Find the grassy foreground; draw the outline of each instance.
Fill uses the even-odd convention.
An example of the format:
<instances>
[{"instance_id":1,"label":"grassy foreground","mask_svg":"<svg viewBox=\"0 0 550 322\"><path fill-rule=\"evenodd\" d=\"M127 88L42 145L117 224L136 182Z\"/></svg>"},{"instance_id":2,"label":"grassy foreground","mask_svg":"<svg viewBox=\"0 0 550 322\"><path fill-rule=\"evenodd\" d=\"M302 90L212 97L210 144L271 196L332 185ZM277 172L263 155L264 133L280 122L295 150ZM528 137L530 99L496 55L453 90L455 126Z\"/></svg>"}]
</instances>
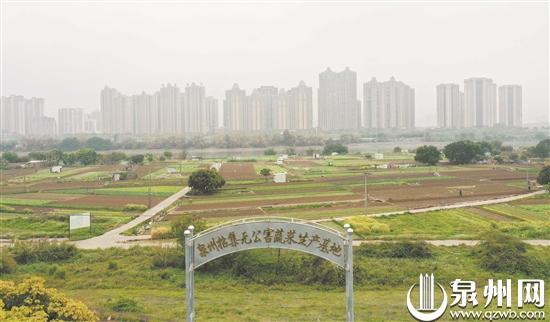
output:
<instances>
[{"instance_id":1,"label":"grassy foreground","mask_svg":"<svg viewBox=\"0 0 550 322\"><path fill-rule=\"evenodd\" d=\"M325 262L314 262L311 256L290 251L266 250L240 252L238 257L225 257L213 262L212 266L203 266L196 272L196 308L198 321L345 321L344 288L339 277L341 272ZM175 259L173 251L155 248L137 247L128 250L116 249L85 251L79 251L76 256L64 262L51 263L41 262L18 265L16 272L2 275L2 279L18 281L30 276L43 276L48 287L54 287L74 298L82 301L98 314L102 320L135 321L184 321L185 301L184 274L179 260ZM411 285L417 282L419 273L434 273L438 282L448 287L450 281L458 278L478 281L478 299L483 303L483 286L488 278L501 279L511 278L514 282L520 278L550 279L550 249L542 247L528 247L527 257L537 259L540 267L533 274L517 273L496 273L483 269L473 247L437 247L427 246L431 255L426 258L407 258L373 257L366 254L364 249L356 248L354 267L359 270L356 275L355 296L356 321L413 321L406 309L406 292ZM288 272L293 272L316 277L310 281L301 280ZM550 290L546 288L546 298L550 298ZM550 307L546 305L546 315L550 315ZM313 265L300 266L304 261ZM158 264L162 259L169 265Z\"/></svg>"}]
</instances>

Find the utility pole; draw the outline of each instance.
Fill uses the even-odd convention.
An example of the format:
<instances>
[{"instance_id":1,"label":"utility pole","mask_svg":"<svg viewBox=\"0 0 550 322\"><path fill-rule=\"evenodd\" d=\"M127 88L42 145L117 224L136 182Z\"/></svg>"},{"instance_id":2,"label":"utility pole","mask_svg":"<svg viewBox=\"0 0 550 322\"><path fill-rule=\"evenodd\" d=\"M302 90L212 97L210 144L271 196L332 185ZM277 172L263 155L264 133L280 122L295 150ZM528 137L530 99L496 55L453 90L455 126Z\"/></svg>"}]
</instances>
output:
<instances>
[{"instance_id":1,"label":"utility pole","mask_svg":"<svg viewBox=\"0 0 550 322\"><path fill-rule=\"evenodd\" d=\"M365 193L364 202L364 214L367 215L368 196L367 185L367 172L365 172L364 175L364 195Z\"/></svg>"},{"instance_id":2,"label":"utility pole","mask_svg":"<svg viewBox=\"0 0 550 322\"><path fill-rule=\"evenodd\" d=\"M151 173L151 164L149 164L149 172L148 189L148 207L150 210L152 202L151 197L152 199L151 192L151 182L152 178Z\"/></svg>"}]
</instances>

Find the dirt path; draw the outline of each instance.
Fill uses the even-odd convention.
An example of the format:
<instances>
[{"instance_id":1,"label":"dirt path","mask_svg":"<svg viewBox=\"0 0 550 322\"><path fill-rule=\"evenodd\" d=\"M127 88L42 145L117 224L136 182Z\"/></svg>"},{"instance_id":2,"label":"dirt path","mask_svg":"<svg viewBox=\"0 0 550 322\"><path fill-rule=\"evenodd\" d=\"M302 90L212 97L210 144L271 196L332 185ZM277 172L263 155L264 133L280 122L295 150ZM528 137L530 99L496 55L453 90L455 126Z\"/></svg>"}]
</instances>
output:
<instances>
[{"instance_id":1,"label":"dirt path","mask_svg":"<svg viewBox=\"0 0 550 322\"><path fill-rule=\"evenodd\" d=\"M408 213L413 214L434 211L452 209L468 207L480 206L500 203L504 203L520 199L531 197L538 195L547 193L546 190L540 190L531 193L493 199L477 201L472 201L443 206L439 206L398 211L381 213L368 215L370 217L379 217L393 215L403 214ZM336 218L328 218L324 219L314 220L314 222L325 222L334 220L341 221L345 220L346 217L340 217Z\"/></svg>"},{"instance_id":2,"label":"dirt path","mask_svg":"<svg viewBox=\"0 0 550 322\"><path fill-rule=\"evenodd\" d=\"M191 188L186 187L177 192L141 214L140 216L125 224L105 233L105 234L84 240L76 241L73 244L79 248L86 249L108 248L111 247L118 247L120 243L123 243L131 240L142 239L147 239L151 237L147 235L139 236L125 236L120 234L148 220L164 209L172 204L179 199L186 195Z\"/></svg>"}]
</instances>

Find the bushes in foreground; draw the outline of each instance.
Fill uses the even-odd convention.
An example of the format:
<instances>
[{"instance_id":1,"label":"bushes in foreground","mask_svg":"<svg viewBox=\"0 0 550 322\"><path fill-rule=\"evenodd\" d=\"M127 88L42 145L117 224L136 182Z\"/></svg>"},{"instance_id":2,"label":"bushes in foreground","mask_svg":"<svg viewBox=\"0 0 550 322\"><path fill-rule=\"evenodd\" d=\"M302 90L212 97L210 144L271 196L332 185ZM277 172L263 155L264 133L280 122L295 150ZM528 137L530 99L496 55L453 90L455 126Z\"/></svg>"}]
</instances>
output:
<instances>
[{"instance_id":1,"label":"bushes in foreground","mask_svg":"<svg viewBox=\"0 0 550 322\"><path fill-rule=\"evenodd\" d=\"M490 271L515 274L516 273L523 273L531 276L535 276L539 274L548 274L547 270L548 268L535 257L527 255L528 245L517 238L500 232L494 231L485 235L485 240L480 243L473 251L473 255L478 256L481 267Z\"/></svg>"},{"instance_id":2,"label":"bushes in foreground","mask_svg":"<svg viewBox=\"0 0 550 322\"><path fill-rule=\"evenodd\" d=\"M5 274L7 274L15 272L17 265L17 264L13 257L8 252L4 251L2 251L0 255L0 273Z\"/></svg>"},{"instance_id":3,"label":"bushes in foreground","mask_svg":"<svg viewBox=\"0 0 550 322\"><path fill-rule=\"evenodd\" d=\"M433 258L433 254L426 242L397 242L395 243L369 244L364 244L358 247L355 251L358 255L367 257L378 258L398 258L421 259Z\"/></svg>"},{"instance_id":4,"label":"bushes in foreground","mask_svg":"<svg viewBox=\"0 0 550 322\"><path fill-rule=\"evenodd\" d=\"M43 278L31 278L16 284L11 281L6 281L0 280L0 321L98 321L98 317L81 302L69 298L55 289L45 287Z\"/></svg>"},{"instance_id":5,"label":"bushes in foreground","mask_svg":"<svg viewBox=\"0 0 550 322\"><path fill-rule=\"evenodd\" d=\"M66 243L50 242L46 241L30 242L19 241L9 250L18 264L24 264L41 261L44 262L52 262L66 260L71 258L76 255L77 251L76 246Z\"/></svg>"}]
</instances>

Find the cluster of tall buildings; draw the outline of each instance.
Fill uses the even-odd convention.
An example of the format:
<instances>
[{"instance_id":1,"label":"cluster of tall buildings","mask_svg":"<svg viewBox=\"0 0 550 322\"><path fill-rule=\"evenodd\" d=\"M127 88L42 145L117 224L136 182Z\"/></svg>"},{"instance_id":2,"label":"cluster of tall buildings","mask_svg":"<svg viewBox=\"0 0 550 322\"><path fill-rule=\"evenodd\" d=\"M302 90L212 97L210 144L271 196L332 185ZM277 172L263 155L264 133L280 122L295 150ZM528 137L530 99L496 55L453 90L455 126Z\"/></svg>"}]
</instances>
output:
<instances>
[{"instance_id":1,"label":"cluster of tall buildings","mask_svg":"<svg viewBox=\"0 0 550 322\"><path fill-rule=\"evenodd\" d=\"M113 88L106 87L101 91L100 100L103 133L110 134L124 133L141 134L168 134L203 133L212 131L218 127L218 101L212 97L206 97L204 86L193 83L185 87L184 92L176 85L168 84L163 86L153 94L142 93L135 95L126 95Z\"/></svg>"},{"instance_id":2,"label":"cluster of tall buildings","mask_svg":"<svg viewBox=\"0 0 550 322\"><path fill-rule=\"evenodd\" d=\"M378 81L375 77L363 84L363 100L358 100L357 73L346 67L343 71L336 72L328 68L319 74L319 86L317 90L317 107L318 125L314 124L313 88L301 81L297 86L287 90L273 86L261 86L248 93L236 84L226 91L222 106L219 110L217 98L206 96L205 87L199 84L187 84L182 90L175 84L163 84L159 90L152 94L144 93L127 95L107 86L100 92L100 111L86 114L82 108L59 108L57 118L44 116L44 98L2 97L0 112L1 133L25 135L61 135L87 133L126 134L146 135L151 134L176 134L213 132L221 126L224 131L253 131L306 130L318 126L321 130L386 129L411 129L415 127L415 89L393 77L386 81ZM498 87L490 78L469 78L464 81L464 90L457 84L441 84L436 86L437 127L445 128L491 127L498 124L513 127L522 127L522 88L518 85L505 85Z\"/></svg>"},{"instance_id":3,"label":"cluster of tall buildings","mask_svg":"<svg viewBox=\"0 0 550 322\"><path fill-rule=\"evenodd\" d=\"M464 92L460 91L459 84L441 84L436 87L437 97L437 126L443 128L491 127L498 124L510 127L522 127L522 87L518 85L505 85L498 87L498 106L497 103L497 86L492 79L486 78L469 78L464 81Z\"/></svg>"},{"instance_id":4,"label":"cluster of tall buildings","mask_svg":"<svg viewBox=\"0 0 550 322\"><path fill-rule=\"evenodd\" d=\"M0 108L1 132L5 134L10 134L34 136L47 136L88 133L99 133L99 112L85 113L83 109L79 108L60 108L58 111L58 118L50 117L44 115L44 99L35 97L28 99L22 96L16 95L12 95L7 97L2 97Z\"/></svg>"},{"instance_id":5,"label":"cluster of tall buildings","mask_svg":"<svg viewBox=\"0 0 550 322\"><path fill-rule=\"evenodd\" d=\"M287 91L273 86L263 86L253 90L249 95L235 83L231 89L226 92L223 108L224 114L224 129L230 131L248 131L271 130L299 130L312 128L313 125L312 88L307 86L303 81L297 86Z\"/></svg>"}]
</instances>

